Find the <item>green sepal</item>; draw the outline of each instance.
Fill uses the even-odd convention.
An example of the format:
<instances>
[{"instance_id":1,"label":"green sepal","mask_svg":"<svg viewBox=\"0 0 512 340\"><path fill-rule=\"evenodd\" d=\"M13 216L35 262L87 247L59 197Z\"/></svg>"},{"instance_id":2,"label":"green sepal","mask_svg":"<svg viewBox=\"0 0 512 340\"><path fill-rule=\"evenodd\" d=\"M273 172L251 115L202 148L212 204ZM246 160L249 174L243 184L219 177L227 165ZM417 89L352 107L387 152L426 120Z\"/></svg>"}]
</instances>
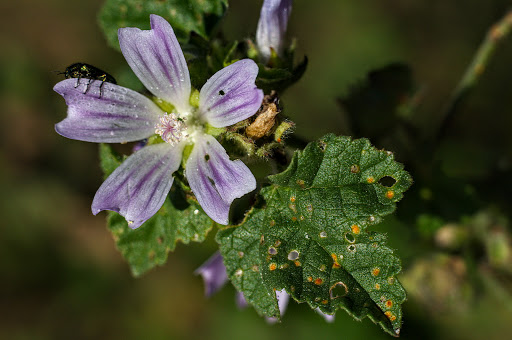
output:
<instances>
[{"instance_id":1,"label":"green sepal","mask_svg":"<svg viewBox=\"0 0 512 340\"><path fill-rule=\"evenodd\" d=\"M226 132L226 128L223 127L221 128L214 127L207 123L205 129L205 133L211 135L215 137L217 137Z\"/></svg>"},{"instance_id":2,"label":"green sepal","mask_svg":"<svg viewBox=\"0 0 512 340\"><path fill-rule=\"evenodd\" d=\"M205 39L209 39L220 20L223 16L228 6L228 0L148 0L144 1L136 0L107 0L100 11L99 18L100 26L103 30L109 45L119 50L119 46L117 32L119 28L126 27L136 27L145 30L150 29L149 14L156 14L165 18L171 25L178 39L182 43L187 42L191 32L195 32Z\"/></svg>"},{"instance_id":3,"label":"green sepal","mask_svg":"<svg viewBox=\"0 0 512 340\"><path fill-rule=\"evenodd\" d=\"M178 241L187 244L191 241L198 242L203 242L214 223L203 211L197 201L190 195L186 195L179 186L173 185L170 192L161 209L141 226L133 231L129 226L125 219L120 215L114 212L109 212L107 222L108 228L111 232L118 248L128 263L134 276L139 276L158 265L162 265L166 262L168 253L174 250ZM101 166L106 177L112 173L121 163L123 158L112 150L108 144L100 144L100 151Z\"/></svg>"},{"instance_id":4,"label":"green sepal","mask_svg":"<svg viewBox=\"0 0 512 340\"><path fill-rule=\"evenodd\" d=\"M189 102L192 107L197 108L199 107L199 98L200 92L196 89L192 89L190 97Z\"/></svg>"},{"instance_id":5,"label":"green sepal","mask_svg":"<svg viewBox=\"0 0 512 340\"><path fill-rule=\"evenodd\" d=\"M168 113L175 112L175 106L172 104L160 98L154 96L151 98L156 105L164 112Z\"/></svg>"}]
</instances>

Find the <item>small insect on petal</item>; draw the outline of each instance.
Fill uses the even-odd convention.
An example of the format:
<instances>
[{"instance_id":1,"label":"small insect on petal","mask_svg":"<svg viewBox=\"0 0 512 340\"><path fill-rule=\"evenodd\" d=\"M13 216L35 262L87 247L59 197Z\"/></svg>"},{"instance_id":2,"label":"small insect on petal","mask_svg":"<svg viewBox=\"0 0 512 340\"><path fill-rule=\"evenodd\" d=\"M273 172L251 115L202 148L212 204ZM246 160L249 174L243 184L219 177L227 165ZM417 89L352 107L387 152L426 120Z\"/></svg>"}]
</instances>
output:
<instances>
[{"instance_id":1,"label":"small insect on petal","mask_svg":"<svg viewBox=\"0 0 512 340\"><path fill-rule=\"evenodd\" d=\"M66 79L73 78L77 78L77 82L75 88L80 84L80 80L83 78L87 79L87 83L84 91L84 95L88 90L92 81L93 80L98 80L102 82L99 87L100 91L100 99L102 95L102 88L105 81L110 83L117 84L116 80L111 75L104 71L96 67L89 64L83 63L75 63L70 65L66 68L64 72L58 73L64 75Z\"/></svg>"}]
</instances>

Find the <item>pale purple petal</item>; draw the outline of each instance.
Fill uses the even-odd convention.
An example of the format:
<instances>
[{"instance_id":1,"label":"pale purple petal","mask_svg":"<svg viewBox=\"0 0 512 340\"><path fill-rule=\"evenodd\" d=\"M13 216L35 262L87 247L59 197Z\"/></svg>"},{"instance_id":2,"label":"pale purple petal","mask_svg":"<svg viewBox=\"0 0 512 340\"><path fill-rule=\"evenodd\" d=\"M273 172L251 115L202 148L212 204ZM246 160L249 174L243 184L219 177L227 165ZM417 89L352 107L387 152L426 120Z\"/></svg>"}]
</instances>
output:
<instances>
[{"instance_id":1,"label":"pale purple petal","mask_svg":"<svg viewBox=\"0 0 512 340\"><path fill-rule=\"evenodd\" d=\"M276 297L278 301L278 305L281 317L283 316L285 312L288 305L289 299L289 294L284 290L286 289L283 289L279 291L276 291ZM277 323L278 319L274 317L266 317L267 322L270 324Z\"/></svg>"},{"instance_id":2,"label":"pale purple petal","mask_svg":"<svg viewBox=\"0 0 512 340\"><path fill-rule=\"evenodd\" d=\"M244 309L248 307L249 305L246 300L243 293L238 291L237 291L235 295L235 300L236 304L239 309Z\"/></svg>"},{"instance_id":3,"label":"pale purple petal","mask_svg":"<svg viewBox=\"0 0 512 340\"><path fill-rule=\"evenodd\" d=\"M315 311L323 317L325 321L329 323L333 323L335 320L335 315L326 314L322 312L319 308L316 308Z\"/></svg>"},{"instance_id":4,"label":"pale purple petal","mask_svg":"<svg viewBox=\"0 0 512 340\"><path fill-rule=\"evenodd\" d=\"M173 147L166 143L147 146L136 152L123 162L105 181L97 191L92 204L92 211L94 215L103 210L115 211L124 216L131 228L137 228L156 213L164 203L173 182L172 175L180 166L184 142Z\"/></svg>"},{"instance_id":5,"label":"pale purple petal","mask_svg":"<svg viewBox=\"0 0 512 340\"><path fill-rule=\"evenodd\" d=\"M236 62L220 70L211 77L202 88L200 92L199 114L210 124L215 127L223 127L232 125L249 117L255 114L261 105L263 98L263 91L256 87L255 82L258 72L258 68L255 62L249 59L245 59Z\"/></svg>"},{"instance_id":6,"label":"pale purple petal","mask_svg":"<svg viewBox=\"0 0 512 340\"><path fill-rule=\"evenodd\" d=\"M261 9L256 36L256 43L263 60L267 62L271 54L271 47L279 55L282 53L284 36L287 28L288 21L292 7L292 0L265 0Z\"/></svg>"},{"instance_id":7,"label":"pale purple petal","mask_svg":"<svg viewBox=\"0 0 512 340\"><path fill-rule=\"evenodd\" d=\"M117 143L141 140L154 134L154 126L159 121L159 117L163 112L151 100L135 91L111 83L81 79L77 87L77 79L66 79L56 84L54 90L64 98L68 107L67 118L55 125L56 132L67 138L91 142Z\"/></svg>"},{"instance_id":8,"label":"pale purple petal","mask_svg":"<svg viewBox=\"0 0 512 340\"><path fill-rule=\"evenodd\" d=\"M249 169L243 162L239 160L231 161L225 150L215 138L209 135L203 135L197 139L186 165L186 176L193 192L204 210L215 222L226 225L228 224L229 207L234 199L242 196L252 191L256 188L256 181Z\"/></svg>"},{"instance_id":9,"label":"pale purple petal","mask_svg":"<svg viewBox=\"0 0 512 340\"><path fill-rule=\"evenodd\" d=\"M130 67L148 90L156 96L172 104L181 112L186 112L190 110L189 101L191 86L189 73L185 58L171 26L165 19L157 15L150 14L151 30L142 30L132 27L119 29L118 36L121 50Z\"/></svg>"},{"instance_id":10,"label":"pale purple petal","mask_svg":"<svg viewBox=\"0 0 512 340\"><path fill-rule=\"evenodd\" d=\"M219 251L217 251L202 265L195 271L195 275L201 275L203 279L205 286L205 295L209 297L214 294L224 286L228 280L226 269L223 263L223 258Z\"/></svg>"}]
</instances>

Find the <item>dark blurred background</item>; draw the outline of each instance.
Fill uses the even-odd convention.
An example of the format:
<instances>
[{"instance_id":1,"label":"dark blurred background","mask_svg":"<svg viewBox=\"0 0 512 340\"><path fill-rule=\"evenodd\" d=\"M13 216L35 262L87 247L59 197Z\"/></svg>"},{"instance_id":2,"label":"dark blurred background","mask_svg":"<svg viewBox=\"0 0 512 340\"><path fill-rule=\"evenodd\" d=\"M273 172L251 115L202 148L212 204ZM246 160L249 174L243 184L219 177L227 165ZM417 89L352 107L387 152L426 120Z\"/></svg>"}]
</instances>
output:
<instances>
[{"instance_id":1,"label":"dark blurred background","mask_svg":"<svg viewBox=\"0 0 512 340\"><path fill-rule=\"evenodd\" d=\"M105 215L93 216L89 208L94 194L102 181L96 144L68 140L55 133L53 125L66 116L65 102L51 88L63 77L56 72L75 62L91 63L114 75L126 67L123 56L107 46L95 19L103 0L77 1L55 0L40 1L19 0L0 3L0 101L3 106L0 116L0 183L1 193L0 269L0 339L195 339L284 339L389 337L368 319L358 322L340 310L334 324L328 324L305 305L291 304L281 325L269 325L251 309L239 312L234 302L234 289L229 285L211 299L204 299L202 281L192 273L217 248L211 238L204 244L179 245L166 264L137 279L133 278L106 228ZM368 71L399 61L409 65L422 98L415 109L416 120L424 131L436 128L440 113L490 26L510 9L510 0L482 0L426 1L396 0L381 1L295 0L288 35L298 39L298 57L306 54L310 62L303 79L285 93L282 99L288 116L297 124L296 134L311 140L326 133L351 134L346 113L337 104L337 98L347 94L352 85L362 81ZM512 37L508 37L499 47L473 92L464 105L463 113L455 116L439 149L446 169L468 179L490 176L490 169L500 161L510 168L512 114ZM436 294L427 306L414 296L405 302L402 337L406 339L503 339L511 334L512 304L497 294L484 294L472 289L473 300L466 304L462 285L454 287L448 278L446 290L453 289L451 305ZM262 1L232 0L225 21L226 37L241 40L254 34ZM393 229L393 222L374 229L387 232L406 270L417 264L414 250L397 234L411 226ZM497 192L493 193L508 202L510 192ZM503 177L503 190L510 189L510 178ZM457 268L457 263L450 263L449 268ZM407 206L407 192L402 205Z\"/></svg>"}]
</instances>

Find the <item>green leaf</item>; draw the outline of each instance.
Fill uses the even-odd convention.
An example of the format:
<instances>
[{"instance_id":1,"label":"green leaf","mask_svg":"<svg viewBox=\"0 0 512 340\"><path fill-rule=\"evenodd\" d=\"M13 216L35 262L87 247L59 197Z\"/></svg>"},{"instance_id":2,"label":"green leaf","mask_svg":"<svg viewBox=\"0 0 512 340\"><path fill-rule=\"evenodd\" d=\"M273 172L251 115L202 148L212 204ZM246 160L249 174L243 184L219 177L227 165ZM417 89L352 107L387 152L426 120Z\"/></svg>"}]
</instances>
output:
<instances>
[{"instance_id":1,"label":"green leaf","mask_svg":"<svg viewBox=\"0 0 512 340\"><path fill-rule=\"evenodd\" d=\"M303 152L296 152L288 169L281 174L270 177L272 185L263 189L261 193L267 205L258 213L252 212L241 225L232 231L228 229L219 234L218 239L224 256L232 243L223 239L229 230L233 235L240 229L240 233L249 228L254 235L251 240L259 239L259 257L245 258L246 262L258 265L261 278L255 278L251 285L262 284L270 291L285 289L299 302L306 302L313 308L318 308L325 313L332 314L342 307L357 320L367 316L389 333L396 336L400 330L402 312L401 305L405 299L405 292L395 276L401 269L400 261L385 244L385 236L365 229L380 222L382 218L395 210L397 203L411 184L410 176L389 152L376 150L366 139L352 140L347 137L328 135L321 140L308 145ZM236 259L229 257L224 260L228 268L237 267L229 262ZM259 221L252 216L259 216L262 224L257 228Z\"/></svg>"},{"instance_id":2,"label":"green leaf","mask_svg":"<svg viewBox=\"0 0 512 340\"><path fill-rule=\"evenodd\" d=\"M231 227L219 231L216 237L219 243L222 256L223 256L229 278L238 291L243 292L245 298L248 303L254 306L259 315L280 318L280 315L275 292L264 284L260 271L260 265L259 250L261 234L260 230L264 216L264 210L253 208L239 227Z\"/></svg>"},{"instance_id":3,"label":"green leaf","mask_svg":"<svg viewBox=\"0 0 512 340\"><path fill-rule=\"evenodd\" d=\"M389 137L391 131L401 124L403 125L414 104L413 100L413 96L415 92L415 87L411 69L408 65L400 63L393 63L382 68L370 71L365 80L354 86L348 91L348 93L338 100L339 103L350 117L351 127L356 136L367 136L373 138Z\"/></svg>"},{"instance_id":4,"label":"green leaf","mask_svg":"<svg viewBox=\"0 0 512 340\"><path fill-rule=\"evenodd\" d=\"M160 15L170 22L179 41L183 43L188 40L190 32L195 32L207 40L218 22L222 17L228 5L228 0L118 0L107 0L104 5L99 15L99 23L105 34L108 42L111 46L119 50L117 34L118 29L122 27L137 27L141 29L150 29L149 14L155 14Z\"/></svg>"},{"instance_id":5,"label":"green leaf","mask_svg":"<svg viewBox=\"0 0 512 340\"><path fill-rule=\"evenodd\" d=\"M114 212L109 212L107 223L119 250L128 263L134 276L139 276L158 265L162 265L166 262L168 253L174 250L178 241L187 244L191 241L200 242L204 241L208 232L213 226L212 220L205 214L196 200L191 197L186 197L177 185L173 185L170 193L160 210L140 227L134 230L128 227L126 220L120 215ZM100 151L101 166L107 178L122 162L122 158L113 151L109 145L101 144Z\"/></svg>"}]
</instances>

